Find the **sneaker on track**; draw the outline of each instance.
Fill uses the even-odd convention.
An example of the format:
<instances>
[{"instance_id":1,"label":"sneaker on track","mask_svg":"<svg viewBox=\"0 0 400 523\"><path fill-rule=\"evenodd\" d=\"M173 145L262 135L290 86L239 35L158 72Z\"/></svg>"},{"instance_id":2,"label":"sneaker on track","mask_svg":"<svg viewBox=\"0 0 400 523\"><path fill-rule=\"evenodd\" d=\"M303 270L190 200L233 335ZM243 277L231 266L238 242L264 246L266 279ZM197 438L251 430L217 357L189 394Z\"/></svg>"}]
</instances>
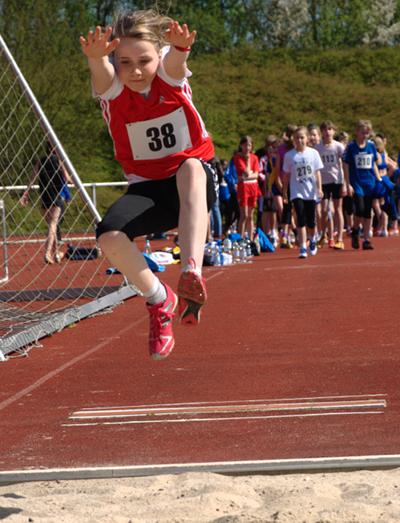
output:
<instances>
[{"instance_id":1,"label":"sneaker on track","mask_svg":"<svg viewBox=\"0 0 400 523\"><path fill-rule=\"evenodd\" d=\"M359 249L359 234L358 230L353 230L351 236L351 244L353 249Z\"/></svg>"},{"instance_id":2,"label":"sneaker on track","mask_svg":"<svg viewBox=\"0 0 400 523\"><path fill-rule=\"evenodd\" d=\"M182 272L178 283L178 290L179 304L178 308L180 321L183 325L197 325L200 320L201 307L203 306L207 298L207 294L205 284L205 279L194 270L190 270L188 271ZM189 258L189 264L196 268L193 258Z\"/></svg>"},{"instance_id":3,"label":"sneaker on track","mask_svg":"<svg viewBox=\"0 0 400 523\"><path fill-rule=\"evenodd\" d=\"M306 258L307 258L307 249L303 247L301 249L300 247L299 258L303 259Z\"/></svg>"},{"instance_id":4,"label":"sneaker on track","mask_svg":"<svg viewBox=\"0 0 400 523\"><path fill-rule=\"evenodd\" d=\"M334 246L334 249L337 250L344 250L344 242L342 241L337 241Z\"/></svg>"},{"instance_id":5,"label":"sneaker on track","mask_svg":"<svg viewBox=\"0 0 400 523\"><path fill-rule=\"evenodd\" d=\"M312 240L311 240L309 244L310 254L311 256L315 256L316 255L318 250L317 247L316 241Z\"/></svg>"},{"instance_id":6,"label":"sneaker on track","mask_svg":"<svg viewBox=\"0 0 400 523\"><path fill-rule=\"evenodd\" d=\"M373 246L369 240L364 240L362 245L362 249L365 250L373 250L374 248Z\"/></svg>"},{"instance_id":7,"label":"sneaker on track","mask_svg":"<svg viewBox=\"0 0 400 523\"><path fill-rule=\"evenodd\" d=\"M149 351L152 358L158 360L164 359L170 354L174 347L175 342L172 327L172 322L174 315L174 311L178 303L178 299L176 295L168 285L164 284L168 296L164 302L154 305L146 304L150 317L149 344Z\"/></svg>"}]
</instances>

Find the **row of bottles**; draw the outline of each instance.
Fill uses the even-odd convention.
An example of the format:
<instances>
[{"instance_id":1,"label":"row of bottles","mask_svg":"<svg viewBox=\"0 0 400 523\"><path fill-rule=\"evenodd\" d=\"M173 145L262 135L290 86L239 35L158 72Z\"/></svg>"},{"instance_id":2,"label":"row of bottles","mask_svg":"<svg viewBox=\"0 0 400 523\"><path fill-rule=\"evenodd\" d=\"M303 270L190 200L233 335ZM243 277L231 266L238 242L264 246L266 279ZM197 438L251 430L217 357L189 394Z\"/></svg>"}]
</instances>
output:
<instances>
[{"instance_id":1,"label":"row of bottles","mask_svg":"<svg viewBox=\"0 0 400 523\"><path fill-rule=\"evenodd\" d=\"M218 266L230 265L236 263L247 263L251 261L252 253L251 243L247 233L244 239L232 241L228 235L223 242L212 241L206 244L205 249L205 254L210 262L211 265Z\"/></svg>"}]
</instances>

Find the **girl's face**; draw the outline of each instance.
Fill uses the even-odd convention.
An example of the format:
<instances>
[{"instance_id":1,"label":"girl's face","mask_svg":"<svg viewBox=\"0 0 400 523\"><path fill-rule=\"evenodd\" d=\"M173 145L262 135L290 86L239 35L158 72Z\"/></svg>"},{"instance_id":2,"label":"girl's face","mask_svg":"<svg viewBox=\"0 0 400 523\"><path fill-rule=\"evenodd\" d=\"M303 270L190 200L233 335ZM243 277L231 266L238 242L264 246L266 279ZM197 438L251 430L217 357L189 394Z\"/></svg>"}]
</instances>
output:
<instances>
[{"instance_id":1,"label":"girl's face","mask_svg":"<svg viewBox=\"0 0 400 523\"><path fill-rule=\"evenodd\" d=\"M116 65L119 78L121 82L133 91L138 92L144 91L149 88L156 74L160 59L160 53L151 42L127 37L123 37L115 51Z\"/></svg>"},{"instance_id":2,"label":"girl's face","mask_svg":"<svg viewBox=\"0 0 400 523\"><path fill-rule=\"evenodd\" d=\"M371 129L368 127L361 127L356 129L356 138L357 142L362 143L363 143L369 139L371 133Z\"/></svg>"},{"instance_id":3,"label":"girl's face","mask_svg":"<svg viewBox=\"0 0 400 523\"><path fill-rule=\"evenodd\" d=\"M322 136L324 143L330 143L334 140L333 139L335 133L335 130L332 128L324 128L322 131Z\"/></svg>"},{"instance_id":4,"label":"girl's face","mask_svg":"<svg viewBox=\"0 0 400 523\"><path fill-rule=\"evenodd\" d=\"M293 139L296 150L301 151L305 150L307 146L308 140L309 142L309 137L306 131L301 130L301 131L296 132Z\"/></svg>"},{"instance_id":5,"label":"girl's face","mask_svg":"<svg viewBox=\"0 0 400 523\"><path fill-rule=\"evenodd\" d=\"M312 129L309 133L309 142L311 146L314 146L320 143L320 134L318 130L319 129Z\"/></svg>"},{"instance_id":6,"label":"girl's face","mask_svg":"<svg viewBox=\"0 0 400 523\"><path fill-rule=\"evenodd\" d=\"M247 142L244 142L240 145L242 153L245 155L248 155L252 150L252 143L249 141L245 141Z\"/></svg>"}]
</instances>

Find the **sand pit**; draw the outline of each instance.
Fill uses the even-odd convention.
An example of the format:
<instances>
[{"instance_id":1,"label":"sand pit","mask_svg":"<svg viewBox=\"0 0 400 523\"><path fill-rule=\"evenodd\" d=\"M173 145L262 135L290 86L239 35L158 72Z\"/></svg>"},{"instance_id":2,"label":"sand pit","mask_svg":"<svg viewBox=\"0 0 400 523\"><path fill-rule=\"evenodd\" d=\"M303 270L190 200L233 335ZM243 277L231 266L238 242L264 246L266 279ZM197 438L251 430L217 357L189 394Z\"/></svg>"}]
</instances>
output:
<instances>
[{"instance_id":1,"label":"sand pit","mask_svg":"<svg viewBox=\"0 0 400 523\"><path fill-rule=\"evenodd\" d=\"M103 523L169 522L218 523L255 522L357 523L400 522L400 468L383 471L368 471L277 475L227 476L210 473L189 473L178 475L164 475L140 478L39 482L0 485L0 519L8 522L51 523Z\"/></svg>"}]
</instances>

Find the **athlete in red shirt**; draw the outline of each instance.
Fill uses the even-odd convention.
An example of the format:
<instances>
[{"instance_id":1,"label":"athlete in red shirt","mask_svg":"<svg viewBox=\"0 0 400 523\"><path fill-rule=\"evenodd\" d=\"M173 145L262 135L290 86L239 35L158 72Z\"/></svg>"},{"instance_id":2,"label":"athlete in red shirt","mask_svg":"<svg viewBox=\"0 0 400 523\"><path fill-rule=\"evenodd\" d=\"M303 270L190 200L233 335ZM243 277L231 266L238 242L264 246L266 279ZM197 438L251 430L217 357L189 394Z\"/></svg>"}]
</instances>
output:
<instances>
[{"instance_id":1,"label":"athlete in red shirt","mask_svg":"<svg viewBox=\"0 0 400 523\"><path fill-rule=\"evenodd\" d=\"M200 310L206 299L206 290L201 271L208 219L208 211L215 199L214 174L208 162L214 155L214 148L201 118L193 104L187 77L191 74L187 69L186 61L197 32L190 32L187 26L149 10L121 13L114 26L103 33L99 27L80 39L83 52L87 56L94 92L100 97L103 114L113 140L116 158L120 163L129 182L128 192L113 204L97 227L98 242L108 258L146 298L150 319L149 350L154 359L162 359L169 355L174 346L172 319L178 302L181 322L185 324L198 324ZM181 251L182 273L179 280L177 295L151 272L133 239L141 235L169 230L178 226Z\"/></svg>"},{"instance_id":2,"label":"athlete in red shirt","mask_svg":"<svg viewBox=\"0 0 400 523\"><path fill-rule=\"evenodd\" d=\"M259 171L259 160L257 156L252 153L252 141L249 136L245 136L240 139L239 150L233 158L238 177L238 190L237 194L240 212L238 231L243 238L246 231L252 241L254 232L253 212L257 205L258 198L261 194L258 183Z\"/></svg>"}]
</instances>

